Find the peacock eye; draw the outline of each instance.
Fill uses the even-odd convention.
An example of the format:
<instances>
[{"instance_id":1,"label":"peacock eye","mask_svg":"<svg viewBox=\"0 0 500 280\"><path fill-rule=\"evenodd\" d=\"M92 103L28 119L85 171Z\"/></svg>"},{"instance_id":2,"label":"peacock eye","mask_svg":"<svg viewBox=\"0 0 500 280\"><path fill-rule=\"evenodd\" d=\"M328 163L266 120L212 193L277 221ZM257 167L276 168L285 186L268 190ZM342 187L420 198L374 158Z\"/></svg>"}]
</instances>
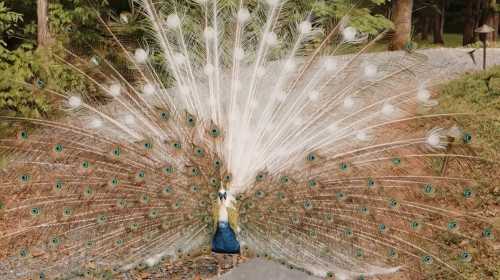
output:
<instances>
[{"instance_id":1,"label":"peacock eye","mask_svg":"<svg viewBox=\"0 0 500 280\"><path fill-rule=\"evenodd\" d=\"M210 135L215 138L219 136L220 136L220 132L218 128L214 127L212 127L209 132Z\"/></svg>"},{"instance_id":2,"label":"peacock eye","mask_svg":"<svg viewBox=\"0 0 500 280\"><path fill-rule=\"evenodd\" d=\"M199 174L199 169L196 167L192 167L191 166L190 171L191 176L198 176Z\"/></svg>"},{"instance_id":3,"label":"peacock eye","mask_svg":"<svg viewBox=\"0 0 500 280\"><path fill-rule=\"evenodd\" d=\"M135 223L133 223L129 226L132 231L135 231L139 228L139 224Z\"/></svg>"},{"instance_id":4,"label":"peacock eye","mask_svg":"<svg viewBox=\"0 0 500 280\"><path fill-rule=\"evenodd\" d=\"M190 114L187 114L186 118L186 122L188 126L193 127L196 125L196 120L194 116Z\"/></svg>"},{"instance_id":5,"label":"peacock eye","mask_svg":"<svg viewBox=\"0 0 500 280\"><path fill-rule=\"evenodd\" d=\"M285 194L283 192L279 192L277 193L278 199L283 200L286 198Z\"/></svg>"},{"instance_id":6,"label":"peacock eye","mask_svg":"<svg viewBox=\"0 0 500 280\"><path fill-rule=\"evenodd\" d=\"M329 213L325 214L325 217L324 217L326 221L330 223L333 222L333 215Z\"/></svg>"},{"instance_id":7,"label":"peacock eye","mask_svg":"<svg viewBox=\"0 0 500 280\"><path fill-rule=\"evenodd\" d=\"M410 224L410 228L413 230L419 230L421 227L421 223L417 221L411 221Z\"/></svg>"},{"instance_id":8,"label":"peacock eye","mask_svg":"<svg viewBox=\"0 0 500 280\"><path fill-rule=\"evenodd\" d=\"M363 250L359 248L357 248L355 253L356 257L362 257L364 254Z\"/></svg>"},{"instance_id":9,"label":"peacock eye","mask_svg":"<svg viewBox=\"0 0 500 280\"><path fill-rule=\"evenodd\" d=\"M424 194L429 195L431 195L435 193L435 189L432 184L426 184L423 189Z\"/></svg>"},{"instance_id":10,"label":"peacock eye","mask_svg":"<svg viewBox=\"0 0 500 280\"><path fill-rule=\"evenodd\" d=\"M177 201L172 205L173 209L179 209L181 206L181 202L179 201Z\"/></svg>"},{"instance_id":11,"label":"peacock eye","mask_svg":"<svg viewBox=\"0 0 500 280\"><path fill-rule=\"evenodd\" d=\"M392 209L394 209L398 207L399 206L399 202L395 199L394 200L393 198L389 200L389 207Z\"/></svg>"},{"instance_id":12,"label":"peacock eye","mask_svg":"<svg viewBox=\"0 0 500 280\"><path fill-rule=\"evenodd\" d=\"M308 180L307 184L310 189L311 187L311 189L317 186L317 184L316 180L312 179L310 180Z\"/></svg>"},{"instance_id":13,"label":"peacock eye","mask_svg":"<svg viewBox=\"0 0 500 280\"><path fill-rule=\"evenodd\" d=\"M56 180L56 183L54 187L56 191L58 191L62 190L63 186L63 183L62 182L58 180L57 182Z\"/></svg>"},{"instance_id":14,"label":"peacock eye","mask_svg":"<svg viewBox=\"0 0 500 280\"><path fill-rule=\"evenodd\" d=\"M471 144L472 142L472 135L469 133L464 133L463 138L463 142L466 144Z\"/></svg>"},{"instance_id":15,"label":"peacock eye","mask_svg":"<svg viewBox=\"0 0 500 280\"><path fill-rule=\"evenodd\" d=\"M313 207L313 205L311 201L309 200L305 200L304 203L304 209L309 210L311 210Z\"/></svg>"},{"instance_id":16,"label":"peacock eye","mask_svg":"<svg viewBox=\"0 0 500 280\"><path fill-rule=\"evenodd\" d=\"M367 183L368 188L373 188L375 185L375 183L373 179L372 178L368 178Z\"/></svg>"},{"instance_id":17,"label":"peacock eye","mask_svg":"<svg viewBox=\"0 0 500 280\"><path fill-rule=\"evenodd\" d=\"M167 121L165 120L169 120L170 116L170 115L169 113L164 111L165 112L161 112L160 115L160 117L161 119Z\"/></svg>"},{"instance_id":18,"label":"peacock eye","mask_svg":"<svg viewBox=\"0 0 500 280\"><path fill-rule=\"evenodd\" d=\"M462 262L470 262L472 259L472 255L466 251L464 251L460 254L460 258Z\"/></svg>"},{"instance_id":19,"label":"peacock eye","mask_svg":"<svg viewBox=\"0 0 500 280\"><path fill-rule=\"evenodd\" d=\"M173 166L168 166L164 168L164 173L168 175L171 174L172 174L176 171L175 170Z\"/></svg>"},{"instance_id":20,"label":"peacock eye","mask_svg":"<svg viewBox=\"0 0 500 280\"><path fill-rule=\"evenodd\" d=\"M340 163L339 166L340 170L343 171L344 171L348 170L348 164L346 163Z\"/></svg>"},{"instance_id":21,"label":"peacock eye","mask_svg":"<svg viewBox=\"0 0 500 280\"><path fill-rule=\"evenodd\" d=\"M29 135L27 131L21 131L19 135L20 138L24 140L27 140L29 137Z\"/></svg>"},{"instance_id":22,"label":"peacock eye","mask_svg":"<svg viewBox=\"0 0 500 280\"><path fill-rule=\"evenodd\" d=\"M121 154L121 149L118 147L117 147L113 149L113 154L115 157L119 157Z\"/></svg>"},{"instance_id":23,"label":"peacock eye","mask_svg":"<svg viewBox=\"0 0 500 280\"><path fill-rule=\"evenodd\" d=\"M336 195L337 200L341 201L345 199L345 193L341 192L337 192Z\"/></svg>"},{"instance_id":24,"label":"peacock eye","mask_svg":"<svg viewBox=\"0 0 500 280\"><path fill-rule=\"evenodd\" d=\"M61 243L61 239L59 237L55 236L51 238L50 241L51 245L57 246L58 245Z\"/></svg>"},{"instance_id":25,"label":"peacock eye","mask_svg":"<svg viewBox=\"0 0 500 280\"><path fill-rule=\"evenodd\" d=\"M146 204L150 202L150 197L146 194L142 194L140 197L140 202L144 204Z\"/></svg>"},{"instance_id":26,"label":"peacock eye","mask_svg":"<svg viewBox=\"0 0 500 280\"><path fill-rule=\"evenodd\" d=\"M429 265L433 263L433 259L432 256L427 255L422 257L422 262L425 264Z\"/></svg>"},{"instance_id":27,"label":"peacock eye","mask_svg":"<svg viewBox=\"0 0 500 280\"><path fill-rule=\"evenodd\" d=\"M396 258L397 256L397 251L395 249L391 248L388 250L388 257L391 258Z\"/></svg>"},{"instance_id":28,"label":"peacock eye","mask_svg":"<svg viewBox=\"0 0 500 280\"><path fill-rule=\"evenodd\" d=\"M144 143L144 148L148 150L152 149L153 145L153 144L149 142L145 142L147 143Z\"/></svg>"},{"instance_id":29,"label":"peacock eye","mask_svg":"<svg viewBox=\"0 0 500 280\"><path fill-rule=\"evenodd\" d=\"M369 209L366 207L361 207L360 210L361 213L366 215L367 214L369 213Z\"/></svg>"},{"instance_id":30,"label":"peacock eye","mask_svg":"<svg viewBox=\"0 0 500 280\"><path fill-rule=\"evenodd\" d=\"M255 196L258 198L263 198L265 196L265 192L261 191L263 190L259 190L255 192Z\"/></svg>"},{"instance_id":31,"label":"peacock eye","mask_svg":"<svg viewBox=\"0 0 500 280\"><path fill-rule=\"evenodd\" d=\"M115 241L115 244L118 246L122 246L124 243L123 239L119 239Z\"/></svg>"},{"instance_id":32,"label":"peacock eye","mask_svg":"<svg viewBox=\"0 0 500 280\"><path fill-rule=\"evenodd\" d=\"M98 215L96 220L98 224L103 224L107 222L107 216L104 214L100 214Z\"/></svg>"},{"instance_id":33,"label":"peacock eye","mask_svg":"<svg viewBox=\"0 0 500 280\"><path fill-rule=\"evenodd\" d=\"M90 163L87 161L83 161L82 166L84 169L88 169L90 167Z\"/></svg>"},{"instance_id":34,"label":"peacock eye","mask_svg":"<svg viewBox=\"0 0 500 280\"><path fill-rule=\"evenodd\" d=\"M263 181L263 180L265 176L263 173L260 173L256 175L256 181L258 182Z\"/></svg>"},{"instance_id":35,"label":"peacock eye","mask_svg":"<svg viewBox=\"0 0 500 280\"><path fill-rule=\"evenodd\" d=\"M158 210L154 209L151 209L148 215L150 218L154 218L158 217Z\"/></svg>"},{"instance_id":36,"label":"peacock eye","mask_svg":"<svg viewBox=\"0 0 500 280\"><path fill-rule=\"evenodd\" d=\"M93 194L93 189L89 186L85 188L84 191L84 196L87 197L87 198L92 196Z\"/></svg>"},{"instance_id":37,"label":"peacock eye","mask_svg":"<svg viewBox=\"0 0 500 280\"><path fill-rule=\"evenodd\" d=\"M85 247L88 248L92 248L94 246L94 242L91 240L87 240L85 243Z\"/></svg>"},{"instance_id":38,"label":"peacock eye","mask_svg":"<svg viewBox=\"0 0 500 280\"><path fill-rule=\"evenodd\" d=\"M391 160L394 165L399 165L401 163L401 159L398 157L396 157Z\"/></svg>"},{"instance_id":39,"label":"peacock eye","mask_svg":"<svg viewBox=\"0 0 500 280\"><path fill-rule=\"evenodd\" d=\"M316 154L314 153L309 153L306 158L307 161L312 162L316 160L317 158Z\"/></svg>"},{"instance_id":40,"label":"peacock eye","mask_svg":"<svg viewBox=\"0 0 500 280\"><path fill-rule=\"evenodd\" d=\"M458 227L458 225L456 221L450 221L447 226L448 230L452 231L457 229Z\"/></svg>"},{"instance_id":41,"label":"peacock eye","mask_svg":"<svg viewBox=\"0 0 500 280\"><path fill-rule=\"evenodd\" d=\"M386 225L384 224L379 224L378 227L378 229L380 233L384 233L387 232L388 229Z\"/></svg>"},{"instance_id":42,"label":"peacock eye","mask_svg":"<svg viewBox=\"0 0 500 280\"><path fill-rule=\"evenodd\" d=\"M172 147L176 149L181 149L182 147L181 143L177 142L173 142L175 143L172 143Z\"/></svg>"},{"instance_id":43,"label":"peacock eye","mask_svg":"<svg viewBox=\"0 0 500 280\"><path fill-rule=\"evenodd\" d=\"M327 272L326 277L329 278L333 278L334 274L331 272Z\"/></svg>"},{"instance_id":44,"label":"peacock eye","mask_svg":"<svg viewBox=\"0 0 500 280\"><path fill-rule=\"evenodd\" d=\"M30 178L30 175L26 174L24 174L20 176L20 179L22 183L26 183L29 182Z\"/></svg>"},{"instance_id":45,"label":"peacock eye","mask_svg":"<svg viewBox=\"0 0 500 280\"><path fill-rule=\"evenodd\" d=\"M469 188L465 188L463 192L464 199L465 198L467 199L472 197L473 195L473 191Z\"/></svg>"},{"instance_id":46,"label":"peacock eye","mask_svg":"<svg viewBox=\"0 0 500 280\"><path fill-rule=\"evenodd\" d=\"M311 238L315 238L317 237L317 233L314 229L310 229L312 230L309 230L309 237Z\"/></svg>"},{"instance_id":47,"label":"peacock eye","mask_svg":"<svg viewBox=\"0 0 500 280\"><path fill-rule=\"evenodd\" d=\"M139 171L137 175L139 178L145 178L145 172L143 171Z\"/></svg>"},{"instance_id":48,"label":"peacock eye","mask_svg":"<svg viewBox=\"0 0 500 280\"><path fill-rule=\"evenodd\" d=\"M199 187L197 185L193 185L192 187L191 185L191 192L196 193L199 191Z\"/></svg>"},{"instance_id":49,"label":"peacock eye","mask_svg":"<svg viewBox=\"0 0 500 280\"><path fill-rule=\"evenodd\" d=\"M232 179L232 175L230 174L226 174L228 175L225 175L223 179L224 179L224 183L225 181L226 183L231 181Z\"/></svg>"},{"instance_id":50,"label":"peacock eye","mask_svg":"<svg viewBox=\"0 0 500 280\"><path fill-rule=\"evenodd\" d=\"M198 157L202 157L204 156L204 152L203 148L199 147L196 147L194 151L196 156Z\"/></svg>"},{"instance_id":51,"label":"peacock eye","mask_svg":"<svg viewBox=\"0 0 500 280\"><path fill-rule=\"evenodd\" d=\"M220 183L219 179L215 178L216 177L211 177L209 180L211 186L216 187L220 185Z\"/></svg>"},{"instance_id":52,"label":"peacock eye","mask_svg":"<svg viewBox=\"0 0 500 280\"><path fill-rule=\"evenodd\" d=\"M145 269L147 265L144 263L139 263L137 266L137 270L144 270Z\"/></svg>"},{"instance_id":53,"label":"peacock eye","mask_svg":"<svg viewBox=\"0 0 500 280\"><path fill-rule=\"evenodd\" d=\"M488 228L484 229L482 234L484 238L489 239L493 239L493 233L491 228Z\"/></svg>"},{"instance_id":54,"label":"peacock eye","mask_svg":"<svg viewBox=\"0 0 500 280\"><path fill-rule=\"evenodd\" d=\"M353 236L353 232L351 228L347 228L344 230L344 234L348 237L352 237Z\"/></svg>"},{"instance_id":55,"label":"peacock eye","mask_svg":"<svg viewBox=\"0 0 500 280\"><path fill-rule=\"evenodd\" d=\"M216 169L220 168L222 164L223 163L219 160L217 159L213 161L213 167Z\"/></svg>"},{"instance_id":56,"label":"peacock eye","mask_svg":"<svg viewBox=\"0 0 500 280\"><path fill-rule=\"evenodd\" d=\"M43 89L45 86L45 81L40 78L37 78L36 81L36 85L39 89Z\"/></svg>"},{"instance_id":57,"label":"peacock eye","mask_svg":"<svg viewBox=\"0 0 500 280\"><path fill-rule=\"evenodd\" d=\"M23 258L27 257L29 254L28 250L26 248L22 248L19 253L19 256Z\"/></svg>"},{"instance_id":58,"label":"peacock eye","mask_svg":"<svg viewBox=\"0 0 500 280\"><path fill-rule=\"evenodd\" d=\"M122 208L124 208L126 205L126 200L122 199L119 199L117 202L117 207Z\"/></svg>"},{"instance_id":59,"label":"peacock eye","mask_svg":"<svg viewBox=\"0 0 500 280\"><path fill-rule=\"evenodd\" d=\"M32 207L34 208L31 208L30 212L33 217L37 216L41 213L41 209L37 207Z\"/></svg>"},{"instance_id":60,"label":"peacock eye","mask_svg":"<svg viewBox=\"0 0 500 280\"><path fill-rule=\"evenodd\" d=\"M172 193L172 187L168 186L167 186L163 188L163 193L166 195L168 195Z\"/></svg>"},{"instance_id":61,"label":"peacock eye","mask_svg":"<svg viewBox=\"0 0 500 280\"><path fill-rule=\"evenodd\" d=\"M63 146L60 144L56 144L54 147L54 151L58 153L62 152L63 150Z\"/></svg>"},{"instance_id":62,"label":"peacock eye","mask_svg":"<svg viewBox=\"0 0 500 280\"><path fill-rule=\"evenodd\" d=\"M66 216L66 217L71 215L72 213L72 212L71 208L65 207L63 210L63 215Z\"/></svg>"},{"instance_id":63,"label":"peacock eye","mask_svg":"<svg viewBox=\"0 0 500 280\"><path fill-rule=\"evenodd\" d=\"M280 179L280 183L284 185L288 183L289 181L289 177L287 176L282 176Z\"/></svg>"},{"instance_id":64,"label":"peacock eye","mask_svg":"<svg viewBox=\"0 0 500 280\"><path fill-rule=\"evenodd\" d=\"M111 183L114 187L115 186L119 184L119 180L117 178L113 178L111 181Z\"/></svg>"},{"instance_id":65,"label":"peacock eye","mask_svg":"<svg viewBox=\"0 0 500 280\"><path fill-rule=\"evenodd\" d=\"M46 277L44 272L40 272L38 275L38 279L41 280L45 280L46 278Z\"/></svg>"}]
</instances>

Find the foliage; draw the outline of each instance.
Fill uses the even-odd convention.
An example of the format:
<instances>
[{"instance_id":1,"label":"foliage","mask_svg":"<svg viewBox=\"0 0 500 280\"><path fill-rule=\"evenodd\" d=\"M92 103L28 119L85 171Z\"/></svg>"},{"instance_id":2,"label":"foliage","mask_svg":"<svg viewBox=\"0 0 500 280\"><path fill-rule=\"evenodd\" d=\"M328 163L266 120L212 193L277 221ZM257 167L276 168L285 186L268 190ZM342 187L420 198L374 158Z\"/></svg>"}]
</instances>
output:
<instances>
[{"instance_id":1,"label":"foliage","mask_svg":"<svg viewBox=\"0 0 500 280\"><path fill-rule=\"evenodd\" d=\"M18 24L22 22L23 18L22 14L10 11L3 2L0 2L0 43L4 48L7 44L3 37L9 37L14 35L15 29L18 25Z\"/></svg>"},{"instance_id":2,"label":"foliage","mask_svg":"<svg viewBox=\"0 0 500 280\"><path fill-rule=\"evenodd\" d=\"M0 2L0 26L2 33L0 51L0 75L3 79L0 79L0 111L3 114L28 117L39 117L49 111L49 104L42 94L35 94L30 90L26 88L26 84L31 82L35 85L37 73L41 70L39 58L33 51L34 46L29 43L24 43L14 50L7 49L6 41L3 40L3 35L7 36L14 34L23 19L21 15L11 11L5 7L3 2Z\"/></svg>"},{"instance_id":3,"label":"foliage","mask_svg":"<svg viewBox=\"0 0 500 280\"><path fill-rule=\"evenodd\" d=\"M0 75L3 79L0 79L0 114L4 115L20 117L37 118L48 115L51 107L47 98L36 86L42 84L36 79L41 70L39 57L33 50L33 45L26 43L12 51L8 50L0 45ZM2 122L0 129L0 133L4 133L8 126L7 122Z\"/></svg>"},{"instance_id":4,"label":"foliage","mask_svg":"<svg viewBox=\"0 0 500 280\"><path fill-rule=\"evenodd\" d=\"M340 1L320 1L313 4L313 10L318 18L319 17L321 22L331 21L333 19L338 19L346 15L349 15L351 25L362 32L373 35L378 33L382 30L393 28L392 22L384 16L380 14L373 14L370 8L374 6L378 6L385 4L386 0L378 0L358 1L357 5L353 6L352 2L347 0L342 0Z\"/></svg>"}]
</instances>

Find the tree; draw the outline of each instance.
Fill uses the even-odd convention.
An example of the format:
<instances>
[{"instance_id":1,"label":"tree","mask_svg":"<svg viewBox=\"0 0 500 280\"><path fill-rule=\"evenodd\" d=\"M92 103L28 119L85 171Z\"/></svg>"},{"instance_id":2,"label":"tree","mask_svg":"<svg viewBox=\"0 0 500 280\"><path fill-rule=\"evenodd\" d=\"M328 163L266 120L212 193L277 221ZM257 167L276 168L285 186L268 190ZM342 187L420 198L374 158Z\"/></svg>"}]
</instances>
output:
<instances>
[{"instance_id":1,"label":"tree","mask_svg":"<svg viewBox=\"0 0 500 280\"><path fill-rule=\"evenodd\" d=\"M463 41L463 45L467 45L476 42L476 38L474 32L475 27L476 29L477 23L477 10L479 2L478 0L470 0L465 2L464 11L464 18Z\"/></svg>"},{"instance_id":2,"label":"tree","mask_svg":"<svg viewBox=\"0 0 500 280\"><path fill-rule=\"evenodd\" d=\"M392 40L389 47L390 50L399 50L404 49L407 44L410 40L411 31L412 25L412 18L413 0L394 0L392 3L392 20L394 24L394 31L393 35Z\"/></svg>"},{"instance_id":3,"label":"tree","mask_svg":"<svg viewBox=\"0 0 500 280\"><path fill-rule=\"evenodd\" d=\"M434 30L433 34L434 36L434 40L433 40L435 44L444 44L444 28L445 16L446 0L437 0L436 10L434 20Z\"/></svg>"},{"instance_id":4,"label":"tree","mask_svg":"<svg viewBox=\"0 0 500 280\"><path fill-rule=\"evenodd\" d=\"M497 37L498 29L497 14L497 10L496 0L484 0L484 16L483 23L486 24L495 29L495 31L487 35L487 40L490 41L495 42Z\"/></svg>"},{"instance_id":5,"label":"tree","mask_svg":"<svg viewBox=\"0 0 500 280\"><path fill-rule=\"evenodd\" d=\"M50 41L50 37L48 21L49 17L48 14L48 0L37 0L37 38L38 46L42 47L47 45Z\"/></svg>"}]
</instances>

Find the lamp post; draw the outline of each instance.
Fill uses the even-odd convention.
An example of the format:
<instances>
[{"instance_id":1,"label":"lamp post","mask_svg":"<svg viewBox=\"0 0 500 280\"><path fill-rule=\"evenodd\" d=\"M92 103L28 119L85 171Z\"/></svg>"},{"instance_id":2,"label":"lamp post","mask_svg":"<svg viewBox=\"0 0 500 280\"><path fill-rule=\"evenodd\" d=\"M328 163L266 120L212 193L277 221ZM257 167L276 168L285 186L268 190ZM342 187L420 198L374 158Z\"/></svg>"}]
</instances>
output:
<instances>
[{"instance_id":1,"label":"lamp post","mask_svg":"<svg viewBox=\"0 0 500 280\"><path fill-rule=\"evenodd\" d=\"M487 69L486 68L486 59L487 39L487 34L495 31L495 29L485 24L478 28L474 31L480 35L480 38L483 43L483 70Z\"/></svg>"}]
</instances>

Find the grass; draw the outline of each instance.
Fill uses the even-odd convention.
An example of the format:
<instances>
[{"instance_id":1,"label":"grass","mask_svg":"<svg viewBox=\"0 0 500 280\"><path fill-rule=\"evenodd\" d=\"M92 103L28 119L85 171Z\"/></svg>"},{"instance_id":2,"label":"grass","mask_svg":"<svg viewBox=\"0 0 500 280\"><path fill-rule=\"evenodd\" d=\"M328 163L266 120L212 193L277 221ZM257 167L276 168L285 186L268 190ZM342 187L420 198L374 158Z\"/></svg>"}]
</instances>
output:
<instances>
[{"instance_id":1,"label":"grass","mask_svg":"<svg viewBox=\"0 0 500 280\"><path fill-rule=\"evenodd\" d=\"M464 129L472 134L474 147L482 157L492 160L500 160L500 129L500 66L496 66L487 70L471 74L467 74L456 80L450 82L442 87L439 99L440 105L440 110L447 112L465 112L475 114L473 117L460 119L457 120Z\"/></svg>"},{"instance_id":2,"label":"grass","mask_svg":"<svg viewBox=\"0 0 500 280\"><path fill-rule=\"evenodd\" d=\"M444 37L445 44L435 44L431 41L427 40L414 39L416 49L425 49L446 47L447 48L458 48L463 47L462 42L463 37L462 34L446 33L445 32ZM367 52L378 52L387 51L388 47L388 41L382 40L374 44ZM354 46L350 46L350 47L342 50L342 54L349 53L353 53L358 51L362 47ZM467 47L479 48L483 46L481 42L477 42ZM491 47L500 47L500 35L497 40L496 44L488 46Z\"/></svg>"}]
</instances>

